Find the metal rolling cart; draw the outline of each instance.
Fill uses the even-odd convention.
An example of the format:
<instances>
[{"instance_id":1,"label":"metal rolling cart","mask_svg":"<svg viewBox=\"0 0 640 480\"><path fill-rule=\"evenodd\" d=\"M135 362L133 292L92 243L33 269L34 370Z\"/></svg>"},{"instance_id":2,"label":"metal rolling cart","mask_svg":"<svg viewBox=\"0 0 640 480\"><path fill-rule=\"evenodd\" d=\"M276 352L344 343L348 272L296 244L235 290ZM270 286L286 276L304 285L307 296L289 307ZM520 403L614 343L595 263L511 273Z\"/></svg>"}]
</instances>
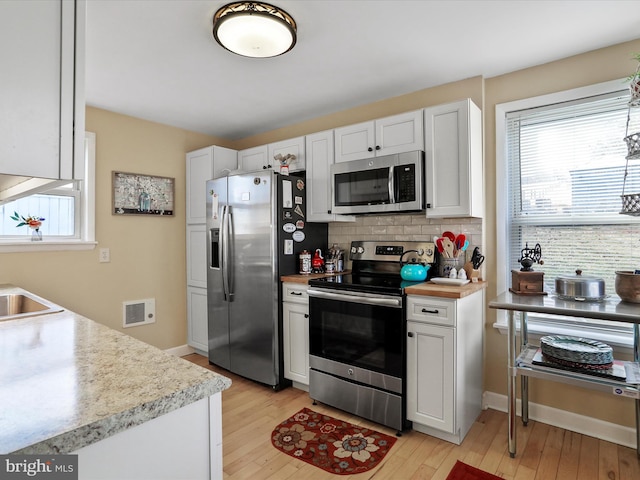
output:
<instances>
[{"instance_id":1,"label":"metal rolling cart","mask_svg":"<svg viewBox=\"0 0 640 480\"><path fill-rule=\"evenodd\" d=\"M610 393L617 396L623 396L635 399L636 448L638 457L640 459L640 385L626 383L626 381L615 380L578 372L547 367L535 364L531 361L539 346L529 345L527 318L527 313L540 313L629 323L633 324L633 362L640 362L640 304L626 303L608 299L601 302L578 302L559 298L555 295L543 296L526 296L505 292L489 303L490 308L508 311L508 382L507 386L508 406L508 450L512 458L516 453L516 375L521 374L521 392L522 422L526 426L529 420L528 403L528 377L544 379ZM518 353L516 342L515 312L520 312L520 348Z\"/></svg>"}]
</instances>

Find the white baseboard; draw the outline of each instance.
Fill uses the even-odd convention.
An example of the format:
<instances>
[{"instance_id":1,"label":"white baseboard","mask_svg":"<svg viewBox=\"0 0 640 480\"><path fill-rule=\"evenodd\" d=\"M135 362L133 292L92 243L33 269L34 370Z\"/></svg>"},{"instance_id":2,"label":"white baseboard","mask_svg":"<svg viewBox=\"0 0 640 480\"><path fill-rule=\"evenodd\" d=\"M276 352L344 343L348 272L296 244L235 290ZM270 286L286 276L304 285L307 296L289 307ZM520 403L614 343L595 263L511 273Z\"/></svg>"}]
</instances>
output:
<instances>
[{"instance_id":1,"label":"white baseboard","mask_svg":"<svg viewBox=\"0 0 640 480\"><path fill-rule=\"evenodd\" d=\"M636 449L636 434L635 429L566 411L547 406L529 402L529 418L536 421L607 441ZM483 392L483 408L489 408L500 411L507 412L507 396L491 392ZM521 402L518 398L516 408L517 415L520 416L521 410ZM518 429L523 426L519 421Z\"/></svg>"},{"instance_id":2,"label":"white baseboard","mask_svg":"<svg viewBox=\"0 0 640 480\"><path fill-rule=\"evenodd\" d=\"M163 350L166 352L175 356L183 356L188 355L194 353L201 353L197 351L197 350L190 346L185 344L180 346L167 349Z\"/></svg>"}]
</instances>

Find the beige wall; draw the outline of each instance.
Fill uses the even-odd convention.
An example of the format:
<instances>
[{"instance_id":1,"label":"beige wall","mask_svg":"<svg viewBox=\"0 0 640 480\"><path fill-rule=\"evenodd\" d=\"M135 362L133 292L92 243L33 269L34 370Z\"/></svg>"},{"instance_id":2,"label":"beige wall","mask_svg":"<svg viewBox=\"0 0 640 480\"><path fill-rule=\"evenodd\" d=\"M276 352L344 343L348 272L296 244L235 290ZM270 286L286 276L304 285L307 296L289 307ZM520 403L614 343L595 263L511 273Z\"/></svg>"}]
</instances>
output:
<instances>
[{"instance_id":1,"label":"beige wall","mask_svg":"<svg viewBox=\"0 0 640 480\"><path fill-rule=\"evenodd\" d=\"M94 250L78 252L49 252L0 254L0 283L11 283L24 288L85 316L118 330L122 330L122 301L156 298L156 324L126 328L125 333L161 348L175 347L186 343L185 200L185 152L216 143L222 143L221 139L207 136L94 108L87 108L86 130L96 133L96 236L98 247ZM111 174L113 170L171 177L175 177L175 216L169 217L115 216L111 214ZM98 250L101 246L110 248L111 263L98 263Z\"/></svg>"},{"instance_id":2,"label":"beige wall","mask_svg":"<svg viewBox=\"0 0 640 480\"><path fill-rule=\"evenodd\" d=\"M485 85L485 143L486 245L485 249L487 276L490 280L496 276L496 264L494 260L498 254L496 250L496 200L495 196L496 178L495 106L502 103L571 89L613 80L625 78L635 70L636 62L631 60L633 52L640 52L640 39L630 42L486 80ZM617 398L607 394L590 391L587 398L585 390L533 379L531 383L530 401L628 426L634 426L634 403L626 399ZM491 326L496 320L496 311L487 310L485 345L485 368L484 389L488 391L506 394L506 339ZM497 294L495 282L490 282L486 298L494 298Z\"/></svg>"}]
</instances>

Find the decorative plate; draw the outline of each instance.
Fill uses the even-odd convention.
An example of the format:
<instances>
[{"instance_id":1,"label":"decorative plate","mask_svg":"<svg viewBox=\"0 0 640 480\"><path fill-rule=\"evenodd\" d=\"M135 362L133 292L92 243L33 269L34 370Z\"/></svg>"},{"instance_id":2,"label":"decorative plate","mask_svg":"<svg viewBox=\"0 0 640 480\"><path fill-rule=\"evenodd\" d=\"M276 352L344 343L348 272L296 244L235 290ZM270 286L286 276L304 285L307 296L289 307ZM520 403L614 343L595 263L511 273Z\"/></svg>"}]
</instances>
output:
<instances>
[{"instance_id":1,"label":"decorative plate","mask_svg":"<svg viewBox=\"0 0 640 480\"><path fill-rule=\"evenodd\" d=\"M610 346L601 342L595 340L569 336L553 335L541 337L541 347L543 354L557 359L580 364L601 365L613 362L613 351Z\"/></svg>"},{"instance_id":2,"label":"decorative plate","mask_svg":"<svg viewBox=\"0 0 640 480\"><path fill-rule=\"evenodd\" d=\"M438 284L452 285L461 286L466 284L470 282L470 280L468 279L457 279L440 277L436 277L431 279L432 282Z\"/></svg>"}]
</instances>

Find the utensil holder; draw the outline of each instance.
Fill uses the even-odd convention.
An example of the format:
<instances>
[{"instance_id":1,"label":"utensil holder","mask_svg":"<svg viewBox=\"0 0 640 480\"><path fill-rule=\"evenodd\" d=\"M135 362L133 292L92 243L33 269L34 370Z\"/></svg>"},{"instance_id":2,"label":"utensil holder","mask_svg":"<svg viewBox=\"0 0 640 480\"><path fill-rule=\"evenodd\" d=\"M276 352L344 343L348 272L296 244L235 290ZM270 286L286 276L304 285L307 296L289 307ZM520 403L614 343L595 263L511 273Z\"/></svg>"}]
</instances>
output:
<instances>
[{"instance_id":1,"label":"utensil holder","mask_svg":"<svg viewBox=\"0 0 640 480\"><path fill-rule=\"evenodd\" d=\"M464 266L464 258L452 258L440 257L439 262L438 276L441 277L448 278L453 267L458 270Z\"/></svg>"}]
</instances>

